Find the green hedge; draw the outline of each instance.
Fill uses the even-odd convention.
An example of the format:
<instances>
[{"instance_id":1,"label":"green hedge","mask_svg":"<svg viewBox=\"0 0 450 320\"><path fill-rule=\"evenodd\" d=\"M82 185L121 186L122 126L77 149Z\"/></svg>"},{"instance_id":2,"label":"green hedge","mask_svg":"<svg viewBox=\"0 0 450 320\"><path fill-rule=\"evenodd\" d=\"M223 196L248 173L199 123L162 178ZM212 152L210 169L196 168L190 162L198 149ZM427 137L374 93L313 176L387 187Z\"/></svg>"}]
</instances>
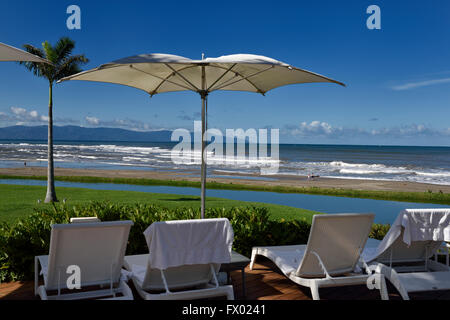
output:
<instances>
[{"instance_id":1,"label":"green hedge","mask_svg":"<svg viewBox=\"0 0 450 320\"><path fill-rule=\"evenodd\" d=\"M390 229L390 225L388 224L374 224L370 233L369 236L371 238L379 240L382 240L386 234L389 230Z\"/></svg>"},{"instance_id":2,"label":"green hedge","mask_svg":"<svg viewBox=\"0 0 450 320\"><path fill-rule=\"evenodd\" d=\"M168 209L152 205L146 205L140 204L128 205L94 202L88 205L80 206L54 205L52 209L35 209L35 213L13 225L9 225L5 223L0 226L0 280L5 281L28 280L33 279L34 256L48 254L51 228L51 224L69 223L71 217L81 217L96 216L103 221L132 220L135 225L131 228L127 250L127 255L148 253L143 232L152 222L160 221L194 219L201 217L199 210L187 209ZM210 218L221 217L228 218L232 225L235 236L233 249L245 255L250 256L252 246L259 245L284 245L307 242L310 226L306 221L273 221L269 219L268 209L263 208L248 207L244 208L234 208L226 210L221 208L207 209L206 216Z\"/></svg>"},{"instance_id":3,"label":"green hedge","mask_svg":"<svg viewBox=\"0 0 450 320\"><path fill-rule=\"evenodd\" d=\"M73 206L58 204L49 209L36 209L32 215L12 225L4 223L0 225L0 281L32 280L34 273L34 256L48 254L50 239L51 225L69 223L71 217L83 217L96 216L103 221L132 220L135 225L131 228L127 250L127 255L148 253L148 249L143 234L144 230L154 222L159 221L195 219L200 218L200 211L188 208L169 209L153 205L141 204L128 205L99 202L94 202L87 205ZM206 214L208 218L224 217L229 219L235 234L233 250L250 257L252 246L286 245L307 243L311 225L306 220L276 221L270 220L267 208L246 207L228 209L218 208L207 209ZM372 237L379 238L387 231L385 227L375 225L372 232Z\"/></svg>"}]
</instances>

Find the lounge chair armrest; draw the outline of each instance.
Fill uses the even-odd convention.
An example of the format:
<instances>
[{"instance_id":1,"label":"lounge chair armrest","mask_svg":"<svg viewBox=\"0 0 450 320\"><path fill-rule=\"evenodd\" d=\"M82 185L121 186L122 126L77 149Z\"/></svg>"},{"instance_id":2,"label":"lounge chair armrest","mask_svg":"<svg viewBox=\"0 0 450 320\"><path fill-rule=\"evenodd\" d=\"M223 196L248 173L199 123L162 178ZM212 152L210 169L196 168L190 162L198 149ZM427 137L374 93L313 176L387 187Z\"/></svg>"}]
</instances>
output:
<instances>
[{"instance_id":1,"label":"lounge chair armrest","mask_svg":"<svg viewBox=\"0 0 450 320\"><path fill-rule=\"evenodd\" d=\"M214 266L212 265L214 264L210 264L210 268L211 272L212 273L216 288L220 287L219 286L219 281L218 281Z\"/></svg>"},{"instance_id":2,"label":"lounge chair armrest","mask_svg":"<svg viewBox=\"0 0 450 320\"><path fill-rule=\"evenodd\" d=\"M359 259L359 261L363 268L365 269L366 273L370 275L371 274L374 272L368 265L363 257L360 254Z\"/></svg>"},{"instance_id":3,"label":"lounge chair armrest","mask_svg":"<svg viewBox=\"0 0 450 320\"><path fill-rule=\"evenodd\" d=\"M383 278L388 280L397 290L400 294L403 299L405 300L409 300L409 297L407 292L400 281L399 274L394 270L395 269L378 262L372 262L368 268L376 274L379 274L383 276Z\"/></svg>"},{"instance_id":4,"label":"lounge chair armrest","mask_svg":"<svg viewBox=\"0 0 450 320\"><path fill-rule=\"evenodd\" d=\"M167 281L163 270L160 270L162 279L166 292L166 293L170 294L171 292L168 287Z\"/></svg>"},{"instance_id":5,"label":"lounge chair armrest","mask_svg":"<svg viewBox=\"0 0 450 320\"><path fill-rule=\"evenodd\" d=\"M35 295L39 295L42 301L43 300L49 300L47 293L44 286L42 285L43 286L39 286L37 290L37 294Z\"/></svg>"},{"instance_id":6,"label":"lounge chair armrest","mask_svg":"<svg viewBox=\"0 0 450 320\"><path fill-rule=\"evenodd\" d=\"M322 259L321 259L319 254L314 251L311 251L311 253L315 255L318 260L320 266L322 270L325 274L327 279L331 279L332 278L329 274L326 267L323 262Z\"/></svg>"}]
</instances>

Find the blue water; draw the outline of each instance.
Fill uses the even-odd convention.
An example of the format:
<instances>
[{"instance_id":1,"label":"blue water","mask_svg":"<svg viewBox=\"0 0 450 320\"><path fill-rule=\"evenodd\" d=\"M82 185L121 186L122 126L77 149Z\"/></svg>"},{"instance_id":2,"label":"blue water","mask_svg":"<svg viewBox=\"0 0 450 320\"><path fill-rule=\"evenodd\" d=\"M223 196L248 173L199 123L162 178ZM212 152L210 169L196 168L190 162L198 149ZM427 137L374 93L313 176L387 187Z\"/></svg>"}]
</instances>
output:
<instances>
[{"instance_id":1,"label":"blue water","mask_svg":"<svg viewBox=\"0 0 450 320\"><path fill-rule=\"evenodd\" d=\"M400 211L407 208L450 208L449 206L433 204L415 203L391 201L364 199L314 195L296 194L288 194L269 192L245 191L221 190L207 190L207 196L221 198L236 200L267 203L283 205L300 208L332 214L335 213L375 213L375 222L384 224L393 222ZM98 184L84 183L64 182L56 181L56 187L69 187L102 190L112 190L133 191L155 193L200 196L200 190L195 188L162 186L146 186L114 184ZM14 180L0 179L0 184L28 185L33 186L45 186L47 181L33 180Z\"/></svg>"},{"instance_id":2,"label":"blue water","mask_svg":"<svg viewBox=\"0 0 450 320\"><path fill-rule=\"evenodd\" d=\"M310 174L343 179L368 179L419 182L446 185L450 185L450 147L385 146L318 145L292 145L280 144L279 158L269 153L269 158L254 162L214 161L213 157L209 155L208 176L238 173L242 175L259 174L262 165L279 165L278 173L282 175L299 176L299 179ZM171 156L171 152L176 143L89 142L77 141L55 141L54 153L55 167L74 168L153 170L161 171L168 170L186 170L198 175L200 156L193 154L198 163L173 164ZM0 140L0 167L23 167L25 162L30 166L47 166L47 141L24 141Z\"/></svg>"}]
</instances>

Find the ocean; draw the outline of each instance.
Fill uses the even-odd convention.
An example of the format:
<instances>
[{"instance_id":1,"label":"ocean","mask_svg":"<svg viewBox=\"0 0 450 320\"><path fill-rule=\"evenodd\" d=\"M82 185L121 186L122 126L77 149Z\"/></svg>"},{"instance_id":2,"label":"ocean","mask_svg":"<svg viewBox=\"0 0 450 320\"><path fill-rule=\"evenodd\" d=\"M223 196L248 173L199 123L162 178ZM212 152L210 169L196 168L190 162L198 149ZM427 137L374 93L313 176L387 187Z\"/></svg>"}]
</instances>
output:
<instances>
[{"instance_id":1,"label":"ocean","mask_svg":"<svg viewBox=\"0 0 450 320\"><path fill-rule=\"evenodd\" d=\"M241 175L260 173L261 164L277 162L279 167L278 174L299 176L314 175L344 179L355 179L407 181L446 185L450 185L450 147L388 146L323 145L322 145L281 144L279 148L279 160L270 158L270 147L269 157L254 161L246 161L245 157L237 161L213 161L208 165L209 177L237 173ZM158 171L173 170L192 171L193 176L198 174L199 152L189 155L198 161L194 163L173 164L171 156L171 152L176 143L93 142L73 141L56 141L54 148L55 167L69 168L154 170ZM29 166L46 166L47 148L46 141L24 141L0 140L0 168L24 166L24 161ZM267 175L266 179L273 179Z\"/></svg>"}]
</instances>

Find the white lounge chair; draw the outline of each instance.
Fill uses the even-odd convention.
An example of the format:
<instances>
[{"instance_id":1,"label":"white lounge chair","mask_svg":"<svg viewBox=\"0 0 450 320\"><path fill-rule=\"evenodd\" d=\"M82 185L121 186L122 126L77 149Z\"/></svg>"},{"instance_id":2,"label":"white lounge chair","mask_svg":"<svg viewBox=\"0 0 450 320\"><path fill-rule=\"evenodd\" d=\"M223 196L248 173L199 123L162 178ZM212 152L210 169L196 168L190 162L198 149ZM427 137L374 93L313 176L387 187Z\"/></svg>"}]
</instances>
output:
<instances>
[{"instance_id":1,"label":"white lounge chair","mask_svg":"<svg viewBox=\"0 0 450 320\"><path fill-rule=\"evenodd\" d=\"M85 299L110 297L114 299L133 300L132 292L125 282L121 280L121 272L130 229L133 224L133 221L118 221L116 222L89 222L69 224L57 224L52 226L49 255L35 257L35 295L39 295L44 300L71 299ZM70 266L78 266L81 273L81 290L94 289L89 291L81 291L73 292L68 289L67 280L71 275L66 272ZM39 264L45 284L38 287L39 275ZM53 296L48 294L52 291L57 291Z\"/></svg>"},{"instance_id":2,"label":"white lounge chair","mask_svg":"<svg viewBox=\"0 0 450 320\"><path fill-rule=\"evenodd\" d=\"M234 234L228 219L206 219L204 220L195 220L160 222L153 223L144 233L149 249L149 254L125 257L125 268L132 273L132 277L135 288L142 298L148 300L188 300L221 296L226 297L230 300L234 299L233 287L229 285L220 286L217 277L221 263L229 263L231 259L231 252Z\"/></svg>"},{"instance_id":3,"label":"white lounge chair","mask_svg":"<svg viewBox=\"0 0 450 320\"><path fill-rule=\"evenodd\" d=\"M450 241L450 209L409 209L401 212L382 241L371 241L365 248L363 255L368 262L370 269L384 275L394 286L398 291L403 299L409 300L409 293L414 292L441 290L450 290L450 269L448 265L440 263L432 259L442 246L444 241Z\"/></svg>"},{"instance_id":4,"label":"white lounge chair","mask_svg":"<svg viewBox=\"0 0 450 320\"><path fill-rule=\"evenodd\" d=\"M298 284L310 288L314 300L320 300L319 287L332 287L362 284L367 284L370 274L365 274L357 271L361 253L368 238L374 218L373 214L331 214L329 215L314 215L307 245L282 246L270 247L255 247L252 251L250 269L253 269L255 260L258 255L265 256L274 262L286 277ZM380 277L379 289L382 299L388 299L384 278Z\"/></svg>"}]
</instances>

